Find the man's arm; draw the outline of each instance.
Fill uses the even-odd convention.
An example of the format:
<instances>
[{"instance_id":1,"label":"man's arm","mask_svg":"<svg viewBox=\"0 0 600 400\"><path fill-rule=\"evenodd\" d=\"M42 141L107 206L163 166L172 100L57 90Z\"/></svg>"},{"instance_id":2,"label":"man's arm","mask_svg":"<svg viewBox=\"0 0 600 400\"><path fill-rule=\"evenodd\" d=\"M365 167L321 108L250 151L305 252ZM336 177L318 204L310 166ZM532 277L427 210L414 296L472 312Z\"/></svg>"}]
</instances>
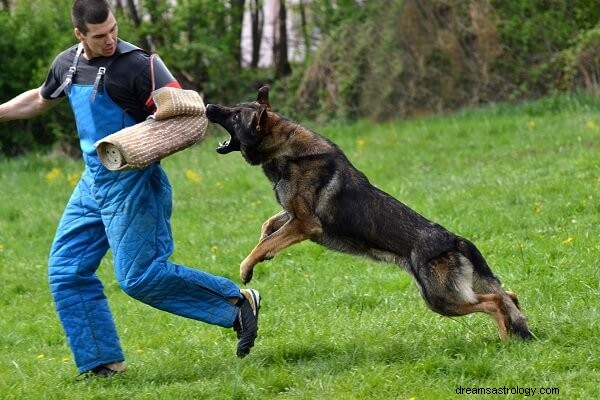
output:
<instances>
[{"instance_id":1,"label":"man's arm","mask_svg":"<svg viewBox=\"0 0 600 400\"><path fill-rule=\"evenodd\" d=\"M36 88L27 91L0 105L0 122L21 119L27 119L38 115L49 110L57 105L64 97L53 100L49 100L42 97L40 88Z\"/></svg>"}]
</instances>

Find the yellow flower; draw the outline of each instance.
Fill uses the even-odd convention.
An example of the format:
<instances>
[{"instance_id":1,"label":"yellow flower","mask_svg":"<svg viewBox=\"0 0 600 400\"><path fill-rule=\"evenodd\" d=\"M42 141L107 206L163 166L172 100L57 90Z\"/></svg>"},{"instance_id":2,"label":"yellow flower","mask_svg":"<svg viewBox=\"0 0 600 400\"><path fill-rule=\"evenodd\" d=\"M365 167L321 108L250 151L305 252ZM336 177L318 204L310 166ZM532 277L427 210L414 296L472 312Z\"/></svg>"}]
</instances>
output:
<instances>
[{"instance_id":1,"label":"yellow flower","mask_svg":"<svg viewBox=\"0 0 600 400\"><path fill-rule=\"evenodd\" d=\"M201 177L195 172L189 169L186 172L186 178L190 181L194 183L199 184L201 181Z\"/></svg>"},{"instance_id":2,"label":"yellow flower","mask_svg":"<svg viewBox=\"0 0 600 400\"><path fill-rule=\"evenodd\" d=\"M144 351L144 349L137 349L137 353L143 353Z\"/></svg>"},{"instance_id":3,"label":"yellow flower","mask_svg":"<svg viewBox=\"0 0 600 400\"><path fill-rule=\"evenodd\" d=\"M71 361L72 360L68 357L63 357L62 360L63 363L67 363Z\"/></svg>"},{"instance_id":4,"label":"yellow flower","mask_svg":"<svg viewBox=\"0 0 600 400\"><path fill-rule=\"evenodd\" d=\"M214 245L212 245L210 249L210 250L212 253L216 253L218 250L218 246Z\"/></svg>"},{"instance_id":5,"label":"yellow flower","mask_svg":"<svg viewBox=\"0 0 600 400\"><path fill-rule=\"evenodd\" d=\"M531 120L527 122L527 126L530 128L535 128L536 124L535 121Z\"/></svg>"},{"instance_id":6,"label":"yellow flower","mask_svg":"<svg viewBox=\"0 0 600 400\"><path fill-rule=\"evenodd\" d=\"M80 178L81 174L79 173L68 174L67 178L71 187L74 187L78 182Z\"/></svg>"},{"instance_id":7,"label":"yellow flower","mask_svg":"<svg viewBox=\"0 0 600 400\"><path fill-rule=\"evenodd\" d=\"M52 170L47 173L46 173L45 177L46 181L51 182L56 180L62 176L62 172L59 168L55 167Z\"/></svg>"},{"instance_id":8,"label":"yellow flower","mask_svg":"<svg viewBox=\"0 0 600 400\"><path fill-rule=\"evenodd\" d=\"M43 354L39 354L36 358L36 359L41 360L45 358L45 355Z\"/></svg>"},{"instance_id":9,"label":"yellow flower","mask_svg":"<svg viewBox=\"0 0 600 400\"><path fill-rule=\"evenodd\" d=\"M363 139L358 139L357 142L357 146L359 149L363 149L365 147L366 143L367 142Z\"/></svg>"},{"instance_id":10,"label":"yellow flower","mask_svg":"<svg viewBox=\"0 0 600 400\"><path fill-rule=\"evenodd\" d=\"M3 243L0 243L0 251L3 251L5 247Z\"/></svg>"},{"instance_id":11,"label":"yellow flower","mask_svg":"<svg viewBox=\"0 0 600 400\"><path fill-rule=\"evenodd\" d=\"M539 203L535 203L534 206L534 211L536 214L540 214L542 211L541 204Z\"/></svg>"},{"instance_id":12,"label":"yellow flower","mask_svg":"<svg viewBox=\"0 0 600 400\"><path fill-rule=\"evenodd\" d=\"M573 237L569 237L563 241L561 242L564 244L571 244L569 243L573 242L574 238Z\"/></svg>"},{"instance_id":13,"label":"yellow flower","mask_svg":"<svg viewBox=\"0 0 600 400\"><path fill-rule=\"evenodd\" d=\"M586 123L586 127L591 130L597 130L598 128L598 127L597 123L593 120L588 120Z\"/></svg>"}]
</instances>

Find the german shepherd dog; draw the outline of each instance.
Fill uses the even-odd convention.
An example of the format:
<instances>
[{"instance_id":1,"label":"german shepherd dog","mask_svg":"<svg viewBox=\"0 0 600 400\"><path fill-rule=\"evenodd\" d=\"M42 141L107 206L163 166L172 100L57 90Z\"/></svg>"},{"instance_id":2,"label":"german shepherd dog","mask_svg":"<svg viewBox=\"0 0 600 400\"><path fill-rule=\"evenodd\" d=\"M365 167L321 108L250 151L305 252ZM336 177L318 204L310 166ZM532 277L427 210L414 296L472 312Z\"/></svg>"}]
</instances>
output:
<instances>
[{"instance_id":1,"label":"german shepherd dog","mask_svg":"<svg viewBox=\"0 0 600 400\"><path fill-rule=\"evenodd\" d=\"M250 282L256 263L273 258L282 249L308 239L330 249L367 257L377 261L397 264L413 276L423 298L430 309L444 316L460 316L476 312L488 313L496 322L502 340L516 333L524 339L532 336L515 294L504 290L499 280L493 273L480 252L473 243L428 220L393 197L372 185L366 176L355 168L336 144L312 131L272 111L268 96L269 87L261 87L258 92L257 101L239 104L232 108L214 104L207 104L206 113L209 120L222 126L232 137L215 149L222 155L238 150L249 164L262 166L263 171L273 185L276 198L283 209L263 223L259 243L241 263L240 276L243 283Z\"/></svg>"}]
</instances>

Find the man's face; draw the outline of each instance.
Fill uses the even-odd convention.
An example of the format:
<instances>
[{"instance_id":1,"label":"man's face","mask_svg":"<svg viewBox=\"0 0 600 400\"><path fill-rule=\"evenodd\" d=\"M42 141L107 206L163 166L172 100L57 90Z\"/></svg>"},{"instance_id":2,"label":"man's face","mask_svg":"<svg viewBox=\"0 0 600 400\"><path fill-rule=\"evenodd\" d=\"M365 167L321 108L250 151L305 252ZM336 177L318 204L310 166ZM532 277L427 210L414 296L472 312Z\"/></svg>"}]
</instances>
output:
<instances>
[{"instance_id":1,"label":"man's face","mask_svg":"<svg viewBox=\"0 0 600 400\"><path fill-rule=\"evenodd\" d=\"M108 18L102 24L87 24L88 31L85 35L76 28L75 29L75 35L83 44L86 58L90 59L103 56L108 57L112 56L116 50L117 44L118 28L116 20L112 13L109 13Z\"/></svg>"}]
</instances>

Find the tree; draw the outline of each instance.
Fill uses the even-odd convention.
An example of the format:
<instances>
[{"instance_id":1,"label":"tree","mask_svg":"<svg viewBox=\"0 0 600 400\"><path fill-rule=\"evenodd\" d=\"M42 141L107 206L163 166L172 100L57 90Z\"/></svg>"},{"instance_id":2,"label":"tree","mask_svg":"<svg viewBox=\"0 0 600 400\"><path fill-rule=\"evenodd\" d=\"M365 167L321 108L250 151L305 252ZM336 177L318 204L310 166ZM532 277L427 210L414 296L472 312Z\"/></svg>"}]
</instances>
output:
<instances>
[{"instance_id":1,"label":"tree","mask_svg":"<svg viewBox=\"0 0 600 400\"><path fill-rule=\"evenodd\" d=\"M260 60L260 51L261 47L264 27L264 19L263 2L260 0L249 0L249 9L251 21L251 55L250 68L257 68Z\"/></svg>"},{"instance_id":2,"label":"tree","mask_svg":"<svg viewBox=\"0 0 600 400\"><path fill-rule=\"evenodd\" d=\"M278 20L276 25L273 30L274 34L273 43L273 57L275 69L275 78L278 79L287 76L291 74L291 68L288 57L288 47L287 24L287 9L285 0L279 0L279 5Z\"/></svg>"}]
</instances>

